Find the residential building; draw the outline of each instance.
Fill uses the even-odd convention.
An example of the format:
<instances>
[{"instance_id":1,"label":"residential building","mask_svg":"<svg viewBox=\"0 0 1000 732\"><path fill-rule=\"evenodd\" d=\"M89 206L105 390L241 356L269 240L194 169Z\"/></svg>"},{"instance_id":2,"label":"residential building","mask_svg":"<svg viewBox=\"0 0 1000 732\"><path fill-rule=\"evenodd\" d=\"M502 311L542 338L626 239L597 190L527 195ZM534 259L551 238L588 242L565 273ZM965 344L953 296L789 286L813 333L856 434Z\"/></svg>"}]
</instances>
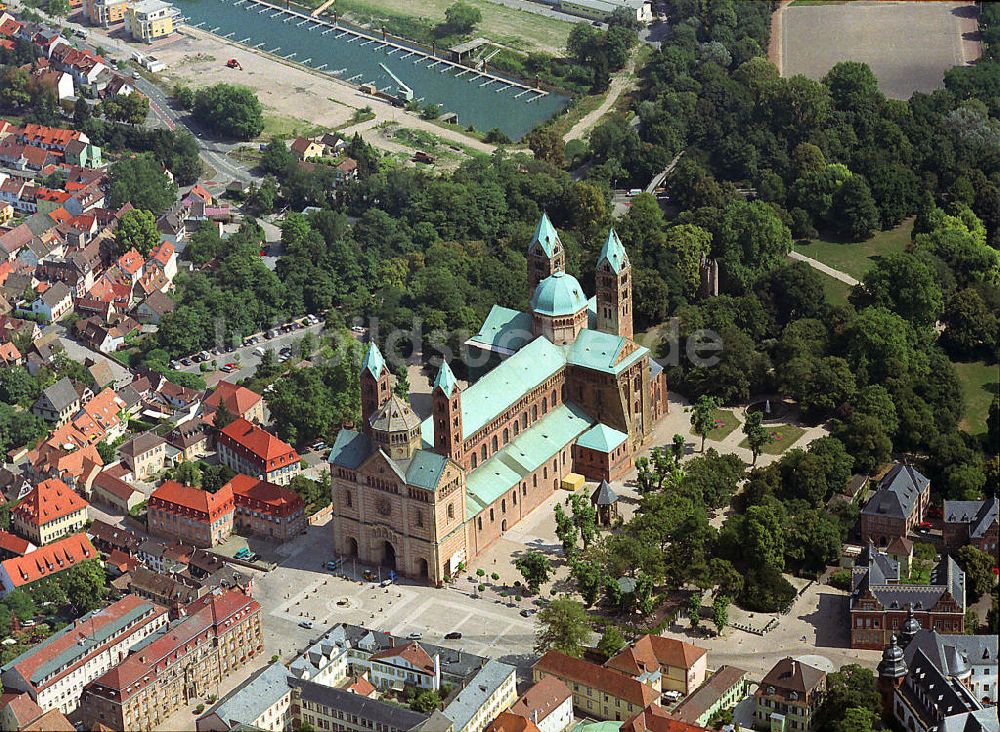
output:
<instances>
[{"instance_id":1,"label":"residential building","mask_svg":"<svg viewBox=\"0 0 1000 732\"><path fill-rule=\"evenodd\" d=\"M86 388L81 385L76 384L67 377L63 377L44 389L32 408L32 413L59 426L67 422L79 409L84 399L92 396Z\"/></svg>"},{"instance_id":2,"label":"residential building","mask_svg":"<svg viewBox=\"0 0 1000 732\"><path fill-rule=\"evenodd\" d=\"M647 634L606 662L606 667L640 680L664 691L677 691L686 696L704 683L707 672L707 651L700 647L671 638Z\"/></svg>"},{"instance_id":3,"label":"residential building","mask_svg":"<svg viewBox=\"0 0 1000 732\"><path fill-rule=\"evenodd\" d=\"M145 495L125 481L103 470L95 479L91 488L91 498L95 503L99 503L123 515L127 515L145 500Z\"/></svg>"},{"instance_id":4,"label":"residential building","mask_svg":"<svg viewBox=\"0 0 1000 732\"><path fill-rule=\"evenodd\" d=\"M36 315L41 316L45 323L56 322L71 312L73 308L73 293L67 285L61 282L57 282L40 294L32 303L32 312Z\"/></svg>"},{"instance_id":5,"label":"residential building","mask_svg":"<svg viewBox=\"0 0 1000 732\"><path fill-rule=\"evenodd\" d=\"M885 548L893 538L904 538L923 521L930 499L930 480L910 465L901 463L896 465L886 473L878 483L874 493L862 509L860 519L862 543L872 542L879 548Z\"/></svg>"},{"instance_id":6,"label":"residential building","mask_svg":"<svg viewBox=\"0 0 1000 732\"><path fill-rule=\"evenodd\" d=\"M910 612L914 613L921 626L941 632L957 634L964 632L966 603L965 574L950 556L946 555L932 572L930 584L900 584L899 567L895 561L869 544L860 554L852 571L852 592L849 598L849 615L852 648L884 649L892 636L899 633Z\"/></svg>"},{"instance_id":7,"label":"residential building","mask_svg":"<svg viewBox=\"0 0 1000 732\"><path fill-rule=\"evenodd\" d=\"M998 498L994 496L980 501L944 501L943 514L944 523L943 530L943 537L945 548L954 550L970 544L996 558L1000 547L998 543Z\"/></svg>"},{"instance_id":8,"label":"residential building","mask_svg":"<svg viewBox=\"0 0 1000 732\"><path fill-rule=\"evenodd\" d=\"M196 731L201 732L228 732L240 726L272 732L284 732L292 728L293 716L291 711L293 690L288 681L288 670L279 663L272 663L251 675L248 679L224 696L196 720Z\"/></svg>"},{"instance_id":9,"label":"residential building","mask_svg":"<svg viewBox=\"0 0 1000 732\"><path fill-rule=\"evenodd\" d=\"M719 712L731 709L749 695L752 684L749 672L733 666L724 665L710 675L707 681L686 697L669 713L672 718L688 724L707 726L712 717Z\"/></svg>"},{"instance_id":10,"label":"residential building","mask_svg":"<svg viewBox=\"0 0 1000 732\"><path fill-rule=\"evenodd\" d=\"M531 719L514 714L509 711L503 711L486 727L487 732L538 732L539 728Z\"/></svg>"},{"instance_id":11,"label":"residential building","mask_svg":"<svg viewBox=\"0 0 1000 732\"><path fill-rule=\"evenodd\" d=\"M708 728L680 721L672 717L667 710L657 704L652 704L622 724L619 732L709 732Z\"/></svg>"},{"instance_id":12,"label":"residential building","mask_svg":"<svg viewBox=\"0 0 1000 732\"><path fill-rule=\"evenodd\" d=\"M237 531L280 541L289 541L305 531L308 525L305 513L305 506L300 496L289 488L283 487L242 474L237 474L226 484L230 489L235 499L235 523Z\"/></svg>"},{"instance_id":13,"label":"residential building","mask_svg":"<svg viewBox=\"0 0 1000 732\"><path fill-rule=\"evenodd\" d=\"M135 315L140 321L158 325L163 317L175 309L175 303L170 297L156 289L148 295L135 309Z\"/></svg>"},{"instance_id":14,"label":"residential building","mask_svg":"<svg viewBox=\"0 0 1000 732\"><path fill-rule=\"evenodd\" d=\"M289 146L292 153L300 160L306 160L323 156L326 147L323 144L307 138L296 137Z\"/></svg>"},{"instance_id":15,"label":"residential building","mask_svg":"<svg viewBox=\"0 0 1000 732\"><path fill-rule=\"evenodd\" d=\"M220 543L233 533L235 507L232 487L227 483L214 494L200 489L183 485L173 480L167 480L151 493L147 503L147 518L150 534L170 538L199 547L211 547Z\"/></svg>"},{"instance_id":16,"label":"residential building","mask_svg":"<svg viewBox=\"0 0 1000 732\"><path fill-rule=\"evenodd\" d=\"M139 0L126 8L125 15L126 27L133 40L137 41L150 42L167 36L173 33L175 20L179 17L179 12L170 4L161 0Z\"/></svg>"},{"instance_id":17,"label":"residential building","mask_svg":"<svg viewBox=\"0 0 1000 732\"><path fill-rule=\"evenodd\" d=\"M809 731L812 727L813 716L820 704L826 688L826 672L790 657L780 660L764 677L755 692L754 728L774 732Z\"/></svg>"},{"instance_id":18,"label":"residential building","mask_svg":"<svg viewBox=\"0 0 1000 732\"><path fill-rule=\"evenodd\" d=\"M100 550L107 553L118 551L131 556L137 555L141 541L138 535L130 529L119 527L100 520L94 520L89 526L86 531L94 546Z\"/></svg>"},{"instance_id":19,"label":"residential building","mask_svg":"<svg viewBox=\"0 0 1000 732\"><path fill-rule=\"evenodd\" d=\"M264 423L264 415L263 400L260 395L245 387L237 385L227 381L220 381L210 395L203 400L203 419L210 424L214 424L214 413L222 406L234 417L242 418L248 421L260 424Z\"/></svg>"},{"instance_id":20,"label":"residential building","mask_svg":"<svg viewBox=\"0 0 1000 732\"><path fill-rule=\"evenodd\" d=\"M941 634L933 630L919 629L909 637L907 633L901 632L900 637L904 642L904 657L908 665L913 665L918 650L945 675L961 682L985 706L998 704L998 636L992 635Z\"/></svg>"},{"instance_id":21,"label":"residential building","mask_svg":"<svg viewBox=\"0 0 1000 732\"><path fill-rule=\"evenodd\" d=\"M0 560L16 557L22 557L38 548L26 539L6 531L0 530Z\"/></svg>"},{"instance_id":22,"label":"residential building","mask_svg":"<svg viewBox=\"0 0 1000 732\"><path fill-rule=\"evenodd\" d=\"M572 693L574 708L584 715L598 719L623 721L637 714L660 698L660 692L651 685L639 681L618 671L565 655L557 651L548 651L532 666L532 679L536 682L547 676L553 676L562 681Z\"/></svg>"},{"instance_id":23,"label":"residential building","mask_svg":"<svg viewBox=\"0 0 1000 732\"><path fill-rule=\"evenodd\" d=\"M67 144L65 151L65 161L70 164L86 168L98 168L103 167L104 163L102 148L89 142L84 142L80 140L76 140Z\"/></svg>"},{"instance_id":24,"label":"residential building","mask_svg":"<svg viewBox=\"0 0 1000 732\"><path fill-rule=\"evenodd\" d=\"M4 596L15 589L23 588L40 579L52 576L81 562L93 559L99 559L98 553L84 533L77 533L63 538L20 557L14 557L0 562L0 597Z\"/></svg>"},{"instance_id":25,"label":"residential building","mask_svg":"<svg viewBox=\"0 0 1000 732\"><path fill-rule=\"evenodd\" d=\"M181 461L194 461L209 454L212 437L211 429L201 420L197 418L192 418L179 424L167 434L166 439L168 444L178 452L174 460Z\"/></svg>"},{"instance_id":26,"label":"residential building","mask_svg":"<svg viewBox=\"0 0 1000 732\"><path fill-rule=\"evenodd\" d=\"M123 660L131 647L166 626L168 620L166 609L133 595L126 596L104 608L86 614L31 648L0 668L0 678L5 689L26 692L45 711L56 709L67 715L77 709L84 686L100 676Z\"/></svg>"},{"instance_id":27,"label":"residential building","mask_svg":"<svg viewBox=\"0 0 1000 732\"><path fill-rule=\"evenodd\" d=\"M336 730L340 732L370 732L374 729L383 732L413 732L422 726L429 716L398 705L390 704L353 693L347 690L304 680L292 680L292 715L303 724L311 725L313 729Z\"/></svg>"},{"instance_id":28,"label":"residential building","mask_svg":"<svg viewBox=\"0 0 1000 732\"><path fill-rule=\"evenodd\" d=\"M86 521L88 503L58 478L49 478L40 483L15 505L11 512L12 525L15 532L40 546L80 530Z\"/></svg>"},{"instance_id":29,"label":"residential building","mask_svg":"<svg viewBox=\"0 0 1000 732\"><path fill-rule=\"evenodd\" d=\"M286 485L302 470L299 456L295 449L267 431L243 418L237 418L219 432L217 439L217 447L220 461L235 472L246 474L279 485Z\"/></svg>"},{"instance_id":30,"label":"residential building","mask_svg":"<svg viewBox=\"0 0 1000 732\"><path fill-rule=\"evenodd\" d=\"M559 9L567 13L600 22L606 21L612 14L621 9L625 9L637 22L647 25L651 23L653 19L651 0L558 0Z\"/></svg>"},{"instance_id":31,"label":"residential building","mask_svg":"<svg viewBox=\"0 0 1000 732\"><path fill-rule=\"evenodd\" d=\"M502 711L508 708L517 699L516 682L516 669L512 666L490 658L442 709L443 715L452 722L452 732L482 732L491 721Z\"/></svg>"},{"instance_id":32,"label":"residential building","mask_svg":"<svg viewBox=\"0 0 1000 732\"><path fill-rule=\"evenodd\" d=\"M45 713L32 699L27 693L3 692L0 696L0 729L4 732L19 732L38 719L42 717Z\"/></svg>"},{"instance_id":33,"label":"residential building","mask_svg":"<svg viewBox=\"0 0 1000 732\"><path fill-rule=\"evenodd\" d=\"M538 732L564 732L573 722L573 695L563 682L554 676L546 676L530 687L511 707L508 713L531 721L537 728Z\"/></svg>"},{"instance_id":34,"label":"residential building","mask_svg":"<svg viewBox=\"0 0 1000 732\"><path fill-rule=\"evenodd\" d=\"M403 575L443 583L546 500L574 467L574 444L598 423L624 434L628 465L667 407L665 377L647 349L633 342L631 265L621 241L611 230L598 259L597 296L588 300L579 282L565 271L565 251L548 217L543 216L528 247L530 314L495 306L480 330L466 345L507 358L463 390L446 362L442 364L433 384L431 417L422 421L406 402L393 394L391 375L376 344L370 344L360 374L362 413L361 430L340 430L329 455L334 493L333 533L337 553L386 566Z\"/></svg>"},{"instance_id":35,"label":"residential building","mask_svg":"<svg viewBox=\"0 0 1000 732\"><path fill-rule=\"evenodd\" d=\"M91 24L107 27L124 21L130 0L83 0L84 15Z\"/></svg>"},{"instance_id":36,"label":"residential building","mask_svg":"<svg viewBox=\"0 0 1000 732\"><path fill-rule=\"evenodd\" d=\"M137 480L148 481L173 463L167 447L167 441L151 431L142 433L119 447L119 454L122 460L129 468Z\"/></svg>"},{"instance_id":37,"label":"residential building","mask_svg":"<svg viewBox=\"0 0 1000 732\"><path fill-rule=\"evenodd\" d=\"M195 698L202 698L215 691L224 678L236 672L263 650L259 603L237 590L218 590L186 606L184 615L132 647L128 657L85 687L81 701L81 715L88 724L101 724L113 730L154 729L179 708Z\"/></svg>"}]
</instances>

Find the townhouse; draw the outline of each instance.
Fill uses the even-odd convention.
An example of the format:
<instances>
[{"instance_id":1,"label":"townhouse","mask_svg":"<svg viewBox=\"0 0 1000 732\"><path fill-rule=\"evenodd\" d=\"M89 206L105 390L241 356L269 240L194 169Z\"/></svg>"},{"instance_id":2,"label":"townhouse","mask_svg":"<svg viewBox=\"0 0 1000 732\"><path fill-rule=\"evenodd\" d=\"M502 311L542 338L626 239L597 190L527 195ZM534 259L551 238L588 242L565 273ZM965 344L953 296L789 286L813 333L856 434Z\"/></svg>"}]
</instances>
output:
<instances>
[{"instance_id":1,"label":"townhouse","mask_svg":"<svg viewBox=\"0 0 1000 732\"><path fill-rule=\"evenodd\" d=\"M573 722L573 695L564 683L553 676L546 676L529 688L509 709L509 713L531 721L537 728L539 732L564 732Z\"/></svg>"},{"instance_id":2,"label":"townhouse","mask_svg":"<svg viewBox=\"0 0 1000 732\"><path fill-rule=\"evenodd\" d=\"M16 533L40 546L80 530L86 521L88 503L58 478L50 478L40 483L15 505L11 512L11 522Z\"/></svg>"},{"instance_id":3,"label":"townhouse","mask_svg":"<svg viewBox=\"0 0 1000 732\"><path fill-rule=\"evenodd\" d=\"M56 282L39 295L32 303L31 309L34 314L40 316L45 323L52 323L61 319L73 311L73 292L64 282Z\"/></svg>"},{"instance_id":4,"label":"townhouse","mask_svg":"<svg viewBox=\"0 0 1000 732\"><path fill-rule=\"evenodd\" d=\"M87 401L93 396L89 389L72 381L68 377L64 377L44 389L32 408L32 413L58 426L66 423L79 409L83 402Z\"/></svg>"},{"instance_id":5,"label":"townhouse","mask_svg":"<svg viewBox=\"0 0 1000 732\"><path fill-rule=\"evenodd\" d=\"M217 438L217 448L221 462L237 473L243 473L279 485L287 485L293 477L301 472L300 458L295 449L267 431L243 418L239 418L222 428Z\"/></svg>"},{"instance_id":6,"label":"townhouse","mask_svg":"<svg viewBox=\"0 0 1000 732\"><path fill-rule=\"evenodd\" d=\"M763 678L754 694L754 705L753 726L759 730L796 730L807 732L812 729L813 718L822 700L826 687L826 672L787 656L777 663Z\"/></svg>"},{"instance_id":7,"label":"townhouse","mask_svg":"<svg viewBox=\"0 0 1000 732\"><path fill-rule=\"evenodd\" d=\"M67 714L76 711L84 687L126 658L130 647L166 626L168 618L166 609L134 595L126 596L104 608L87 613L31 648L0 668L0 679L5 689L28 693L41 709L48 711L55 709Z\"/></svg>"},{"instance_id":8,"label":"townhouse","mask_svg":"<svg viewBox=\"0 0 1000 732\"><path fill-rule=\"evenodd\" d=\"M660 698L660 692L652 686L613 669L600 666L581 659L577 659L557 651L548 651L532 666L532 678L536 683L549 675L560 680L572 691L574 707L582 713L598 719L623 721L637 714Z\"/></svg>"}]
</instances>

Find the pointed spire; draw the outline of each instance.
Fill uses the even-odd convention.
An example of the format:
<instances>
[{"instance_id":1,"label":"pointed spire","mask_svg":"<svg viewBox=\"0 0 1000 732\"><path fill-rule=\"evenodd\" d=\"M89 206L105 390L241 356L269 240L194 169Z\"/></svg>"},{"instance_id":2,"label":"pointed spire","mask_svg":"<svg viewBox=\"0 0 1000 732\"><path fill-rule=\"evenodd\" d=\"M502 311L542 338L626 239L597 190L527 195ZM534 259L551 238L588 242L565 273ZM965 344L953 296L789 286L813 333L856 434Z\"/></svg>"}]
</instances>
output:
<instances>
[{"instance_id":1,"label":"pointed spire","mask_svg":"<svg viewBox=\"0 0 1000 732\"><path fill-rule=\"evenodd\" d=\"M540 244L546 256L551 257L553 254L553 248L559 241L558 233L548 217L547 212L543 212L529 247L529 251L536 242Z\"/></svg>"},{"instance_id":2,"label":"pointed spire","mask_svg":"<svg viewBox=\"0 0 1000 732\"><path fill-rule=\"evenodd\" d=\"M458 388L457 381L447 362L443 360L433 384L435 389L440 388L446 396L450 397Z\"/></svg>"},{"instance_id":3,"label":"pointed spire","mask_svg":"<svg viewBox=\"0 0 1000 732\"><path fill-rule=\"evenodd\" d=\"M612 227L599 255L598 266L607 261L615 273L620 273L623 268L629 266L629 262L627 254L623 245L615 230Z\"/></svg>"},{"instance_id":4,"label":"pointed spire","mask_svg":"<svg viewBox=\"0 0 1000 732\"><path fill-rule=\"evenodd\" d=\"M377 345L372 341L362 363L362 374L366 369L376 379L380 378L385 367L385 361Z\"/></svg>"}]
</instances>

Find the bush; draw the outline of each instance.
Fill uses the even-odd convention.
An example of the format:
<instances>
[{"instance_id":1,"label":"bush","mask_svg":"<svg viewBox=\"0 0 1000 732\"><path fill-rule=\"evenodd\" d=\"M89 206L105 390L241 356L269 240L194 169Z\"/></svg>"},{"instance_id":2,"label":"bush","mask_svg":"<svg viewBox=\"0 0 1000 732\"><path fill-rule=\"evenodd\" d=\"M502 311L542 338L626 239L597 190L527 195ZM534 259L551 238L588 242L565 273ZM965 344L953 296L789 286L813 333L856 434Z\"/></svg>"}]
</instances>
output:
<instances>
[{"instance_id":1,"label":"bush","mask_svg":"<svg viewBox=\"0 0 1000 732\"><path fill-rule=\"evenodd\" d=\"M838 589L848 591L851 589L852 579L852 574L850 569L838 569L831 574L828 581L830 585Z\"/></svg>"},{"instance_id":2,"label":"bush","mask_svg":"<svg viewBox=\"0 0 1000 732\"><path fill-rule=\"evenodd\" d=\"M796 595L795 589L784 577L781 572L769 565L764 564L750 569L745 578L743 590L738 599L739 606L748 611L761 612L776 612L786 609L794 599Z\"/></svg>"}]
</instances>

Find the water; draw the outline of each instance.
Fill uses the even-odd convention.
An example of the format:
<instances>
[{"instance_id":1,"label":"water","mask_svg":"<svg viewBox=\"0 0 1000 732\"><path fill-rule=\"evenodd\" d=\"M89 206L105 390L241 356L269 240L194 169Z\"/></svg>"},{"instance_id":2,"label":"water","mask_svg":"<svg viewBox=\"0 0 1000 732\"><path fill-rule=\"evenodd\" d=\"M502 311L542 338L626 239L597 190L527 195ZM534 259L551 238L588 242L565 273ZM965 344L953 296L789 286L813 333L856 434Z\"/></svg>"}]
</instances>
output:
<instances>
[{"instance_id":1,"label":"water","mask_svg":"<svg viewBox=\"0 0 1000 732\"><path fill-rule=\"evenodd\" d=\"M333 27L331 22L286 12L282 9L244 0L193 0L178 0L175 4L191 25L237 42L285 57L295 54L290 60L329 72L339 72L338 77L356 84L373 83L381 90L394 95L399 84L379 66L384 65L413 91L413 99L440 104L442 112L456 112L459 124L485 131L497 128L514 140L518 140L535 127L559 112L567 105L568 97L550 93L543 96L536 90L483 76L471 70L440 62L420 53L404 58L411 51L383 45Z\"/></svg>"}]
</instances>

